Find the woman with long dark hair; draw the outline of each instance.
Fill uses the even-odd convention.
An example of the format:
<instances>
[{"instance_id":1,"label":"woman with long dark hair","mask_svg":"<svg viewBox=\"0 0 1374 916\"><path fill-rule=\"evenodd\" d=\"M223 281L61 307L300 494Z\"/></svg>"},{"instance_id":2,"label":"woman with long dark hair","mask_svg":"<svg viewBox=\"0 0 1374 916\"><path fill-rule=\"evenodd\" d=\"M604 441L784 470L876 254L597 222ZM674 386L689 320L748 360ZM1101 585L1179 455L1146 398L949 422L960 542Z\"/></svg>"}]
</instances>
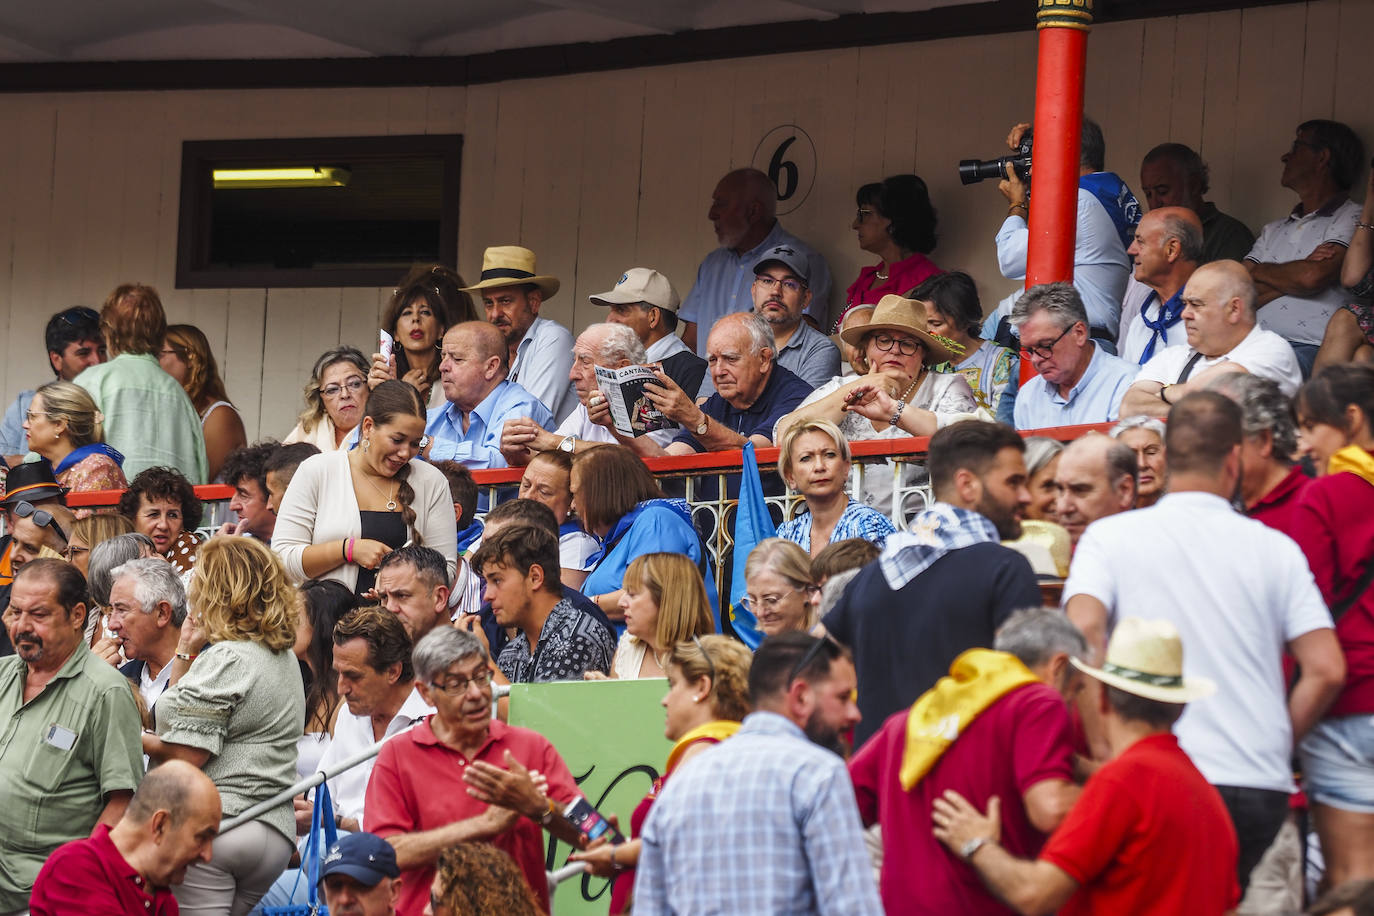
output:
<instances>
[{"instance_id":1,"label":"woman with long dark hair","mask_svg":"<svg viewBox=\"0 0 1374 916\"><path fill-rule=\"evenodd\" d=\"M440 355L439 346L446 331L458 323L482 319L468 294L463 289L466 285L461 276L451 269L441 265L422 265L411 269L395 290L380 325L393 338L394 348L390 361L375 353L367 379L372 389L388 378L400 379L416 389L424 402L434 406L443 401L441 389L436 399L432 397L439 374Z\"/></svg>"},{"instance_id":2,"label":"woman with long dark hair","mask_svg":"<svg viewBox=\"0 0 1374 916\"><path fill-rule=\"evenodd\" d=\"M247 444L246 432L240 414L229 399L206 335L194 325L169 325L159 353L159 365L183 387L200 417L208 465L208 481L215 481L225 458L231 452Z\"/></svg>"}]
</instances>

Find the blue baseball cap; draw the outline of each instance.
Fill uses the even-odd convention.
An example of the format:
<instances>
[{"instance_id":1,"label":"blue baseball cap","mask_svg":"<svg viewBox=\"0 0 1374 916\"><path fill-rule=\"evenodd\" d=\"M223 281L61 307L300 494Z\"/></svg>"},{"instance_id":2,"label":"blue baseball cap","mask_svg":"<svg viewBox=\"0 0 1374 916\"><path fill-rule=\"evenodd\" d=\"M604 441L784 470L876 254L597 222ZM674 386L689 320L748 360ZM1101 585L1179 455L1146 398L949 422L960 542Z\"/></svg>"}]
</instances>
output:
<instances>
[{"instance_id":1,"label":"blue baseball cap","mask_svg":"<svg viewBox=\"0 0 1374 916\"><path fill-rule=\"evenodd\" d=\"M763 267L770 263L777 262L785 266L804 283L809 283L809 271L806 254L791 245L783 244L770 249L754 262L752 270L757 275Z\"/></svg>"},{"instance_id":2,"label":"blue baseball cap","mask_svg":"<svg viewBox=\"0 0 1374 916\"><path fill-rule=\"evenodd\" d=\"M321 880L332 874L345 874L370 887L375 886L385 878L397 878L400 874L393 846L373 833L359 832L342 836L328 850L321 864L320 873Z\"/></svg>"}]
</instances>

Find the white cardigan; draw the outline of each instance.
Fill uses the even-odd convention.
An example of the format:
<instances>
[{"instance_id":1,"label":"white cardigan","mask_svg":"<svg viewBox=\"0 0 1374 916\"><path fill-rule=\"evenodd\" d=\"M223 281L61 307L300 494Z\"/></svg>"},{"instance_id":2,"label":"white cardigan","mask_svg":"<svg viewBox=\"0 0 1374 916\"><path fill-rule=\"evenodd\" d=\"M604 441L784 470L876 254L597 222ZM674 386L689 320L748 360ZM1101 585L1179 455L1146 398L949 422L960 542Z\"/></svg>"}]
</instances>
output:
<instances>
[{"instance_id":1,"label":"white cardigan","mask_svg":"<svg viewBox=\"0 0 1374 916\"><path fill-rule=\"evenodd\" d=\"M302 563L303 551L312 544L361 536L361 518L357 499L352 484L347 451L334 451L312 456L300 464L283 497L273 534L271 546L281 559L291 579L298 584L307 578ZM415 494L412 506L416 513L416 522L410 533L420 535L424 546L437 550L446 559L450 583L455 573L457 561L456 518L446 478L439 470L420 460L411 460L408 480ZM335 580L354 590L357 584L358 567L353 564L342 564L317 578Z\"/></svg>"}]
</instances>

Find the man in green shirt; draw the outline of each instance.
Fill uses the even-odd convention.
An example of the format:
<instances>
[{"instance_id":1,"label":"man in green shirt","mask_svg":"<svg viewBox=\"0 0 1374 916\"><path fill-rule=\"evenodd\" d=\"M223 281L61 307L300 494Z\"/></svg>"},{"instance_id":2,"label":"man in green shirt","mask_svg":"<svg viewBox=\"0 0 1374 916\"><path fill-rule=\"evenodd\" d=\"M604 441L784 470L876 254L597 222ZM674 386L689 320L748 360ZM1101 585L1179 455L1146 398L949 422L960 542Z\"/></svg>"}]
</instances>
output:
<instances>
[{"instance_id":1,"label":"man in green shirt","mask_svg":"<svg viewBox=\"0 0 1374 916\"><path fill-rule=\"evenodd\" d=\"M182 387L157 361L166 330L166 316L155 288L128 283L113 290L101 310L101 323L111 360L83 370L74 382L88 391L104 416L105 442L124 455L122 468L129 481L147 467L162 466L175 468L193 484L207 484L207 462L200 418Z\"/></svg>"},{"instance_id":2,"label":"man in green shirt","mask_svg":"<svg viewBox=\"0 0 1374 916\"><path fill-rule=\"evenodd\" d=\"M45 557L25 564L16 574L4 623L17 654L0 660L0 915L25 910L36 875L48 856L61 844L88 836L97 824L115 825L142 777L141 726L130 683L117 670L90 652L84 640L86 582L75 566Z\"/></svg>"}]
</instances>

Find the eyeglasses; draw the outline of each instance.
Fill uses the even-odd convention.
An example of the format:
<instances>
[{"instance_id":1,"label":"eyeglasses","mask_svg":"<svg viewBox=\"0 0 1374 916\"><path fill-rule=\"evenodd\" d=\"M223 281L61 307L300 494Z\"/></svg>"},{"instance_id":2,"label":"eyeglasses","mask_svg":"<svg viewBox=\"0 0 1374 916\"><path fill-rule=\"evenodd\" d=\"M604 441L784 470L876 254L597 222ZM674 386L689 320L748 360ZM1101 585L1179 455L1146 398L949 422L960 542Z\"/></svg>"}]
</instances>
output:
<instances>
[{"instance_id":1,"label":"eyeglasses","mask_svg":"<svg viewBox=\"0 0 1374 916\"><path fill-rule=\"evenodd\" d=\"M837 655L841 652L841 647L827 632L824 636L816 638L813 644L801 657L798 662L790 671L786 683L790 684L798 678L805 670L821 653L828 644L834 649Z\"/></svg>"},{"instance_id":2,"label":"eyeglasses","mask_svg":"<svg viewBox=\"0 0 1374 916\"><path fill-rule=\"evenodd\" d=\"M904 356L912 356L925 347L920 340L912 338L898 338L888 334L878 334L870 339L883 352L890 352L895 345L899 353Z\"/></svg>"},{"instance_id":3,"label":"eyeglasses","mask_svg":"<svg viewBox=\"0 0 1374 916\"><path fill-rule=\"evenodd\" d=\"M871 208L857 208L855 221L860 223L864 222L868 214L872 214L876 211Z\"/></svg>"},{"instance_id":4,"label":"eyeglasses","mask_svg":"<svg viewBox=\"0 0 1374 916\"><path fill-rule=\"evenodd\" d=\"M332 384L321 389L320 392L323 397L332 399L338 397L345 387L350 392L356 394L367 384L363 378L354 376L342 384Z\"/></svg>"},{"instance_id":5,"label":"eyeglasses","mask_svg":"<svg viewBox=\"0 0 1374 916\"><path fill-rule=\"evenodd\" d=\"M757 608L761 610L771 611L785 598L791 594L802 593L808 594L817 588L814 584L801 587L794 588L780 594L770 594L758 596L747 594L741 598L740 606L751 613Z\"/></svg>"},{"instance_id":6,"label":"eyeglasses","mask_svg":"<svg viewBox=\"0 0 1374 916\"><path fill-rule=\"evenodd\" d=\"M805 284L790 278L781 280L765 274L755 276L755 283L766 291L771 291L777 288L780 284L786 292L796 294L807 288Z\"/></svg>"},{"instance_id":7,"label":"eyeglasses","mask_svg":"<svg viewBox=\"0 0 1374 916\"><path fill-rule=\"evenodd\" d=\"M470 678L455 677L442 684L436 681L431 682L431 686L451 696L459 696L466 693L471 685L475 685L480 689L485 688L491 681L492 676L489 668L484 668L474 673Z\"/></svg>"},{"instance_id":8,"label":"eyeglasses","mask_svg":"<svg viewBox=\"0 0 1374 916\"><path fill-rule=\"evenodd\" d=\"M73 562L76 556L90 552L90 548L86 547L77 547L69 544L62 552L63 557L69 562Z\"/></svg>"},{"instance_id":9,"label":"eyeglasses","mask_svg":"<svg viewBox=\"0 0 1374 916\"><path fill-rule=\"evenodd\" d=\"M52 529L62 540L64 544L69 542L68 536L50 512L38 509L32 504L26 501L19 501L14 508L14 513L17 518L32 518L35 525Z\"/></svg>"},{"instance_id":10,"label":"eyeglasses","mask_svg":"<svg viewBox=\"0 0 1374 916\"><path fill-rule=\"evenodd\" d=\"M1074 322L1067 327L1055 338L1047 344L1032 345L1028 346L1024 345L1020 348L1020 356L1028 359L1032 356L1036 356L1042 359L1048 359L1052 357L1054 348L1061 339L1069 333L1079 322Z\"/></svg>"}]
</instances>

